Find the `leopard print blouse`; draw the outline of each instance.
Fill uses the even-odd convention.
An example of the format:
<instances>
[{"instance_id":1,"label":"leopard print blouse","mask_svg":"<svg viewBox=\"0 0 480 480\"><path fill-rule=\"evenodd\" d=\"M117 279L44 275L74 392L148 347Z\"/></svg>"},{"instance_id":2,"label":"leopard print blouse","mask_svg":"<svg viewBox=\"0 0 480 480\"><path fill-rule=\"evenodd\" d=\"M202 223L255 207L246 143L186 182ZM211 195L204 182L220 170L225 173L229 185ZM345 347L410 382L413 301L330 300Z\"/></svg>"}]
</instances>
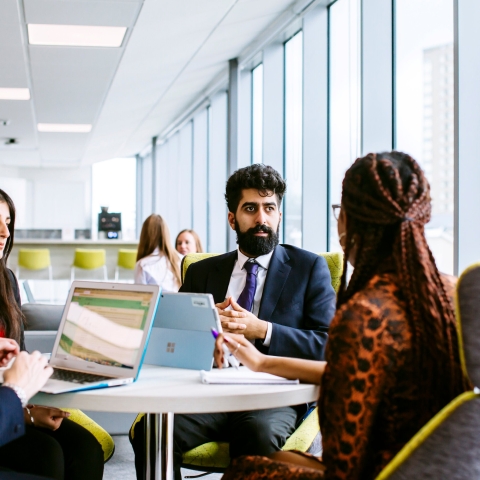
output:
<instances>
[{"instance_id":1,"label":"leopard print blouse","mask_svg":"<svg viewBox=\"0 0 480 480\"><path fill-rule=\"evenodd\" d=\"M224 476L225 480L249 479L253 480L281 478L291 480L324 478L328 480L373 480L378 474L410 439L436 412L420 411L418 400L420 387L412 381L416 368L412 353L412 333L406 321L406 305L394 273L382 273L373 277L365 287L340 307L331 323L326 351L327 366L321 384L321 393L319 403L325 473L311 469L290 466L261 457L245 457L235 460ZM447 290L453 298L454 278L444 276Z\"/></svg>"},{"instance_id":2,"label":"leopard print blouse","mask_svg":"<svg viewBox=\"0 0 480 480\"><path fill-rule=\"evenodd\" d=\"M327 365L322 381L319 409L324 452L323 457L328 479L373 479L410 439L436 412L422 411L419 407L419 386L412 381L416 368L412 353L412 333L406 321L406 305L394 273L383 273L372 278L365 288L356 294L338 310L331 325L326 357ZM453 297L454 282L451 277L444 277L447 290Z\"/></svg>"}]
</instances>

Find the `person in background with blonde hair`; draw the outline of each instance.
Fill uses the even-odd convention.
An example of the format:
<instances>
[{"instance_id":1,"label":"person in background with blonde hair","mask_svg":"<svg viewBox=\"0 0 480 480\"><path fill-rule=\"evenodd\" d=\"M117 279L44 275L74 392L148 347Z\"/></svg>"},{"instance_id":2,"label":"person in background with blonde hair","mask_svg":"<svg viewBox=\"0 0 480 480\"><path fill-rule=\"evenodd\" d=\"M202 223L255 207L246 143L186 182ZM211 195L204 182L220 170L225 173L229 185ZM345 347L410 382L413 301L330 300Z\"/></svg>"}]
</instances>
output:
<instances>
[{"instance_id":1,"label":"person in background with blonde hair","mask_svg":"<svg viewBox=\"0 0 480 480\"><path fill-rule=\"evenodd\" d=\"M190 229L185 229L180 231L176 238L175 245L177 251L182 255L186 255L190 253L203 253L202 245L200 239L198 235L194 230Z\"/></svg>"},{"instance_id":2,"label":"person in background with blonde hair","mask_svg":"<svg viewBox=\"0 0 480 480\"><path fill-rule=\"evenodd\" d=\"M141 232L134 275L135 283L142 284L155 284L160 286L163 291L172 292L177 292L181 285L180 268L180 257L171 244L169 230L166 223L160 215L156 214L152 214L147 218L143 224Z\"/></svg>"}]
</instances>

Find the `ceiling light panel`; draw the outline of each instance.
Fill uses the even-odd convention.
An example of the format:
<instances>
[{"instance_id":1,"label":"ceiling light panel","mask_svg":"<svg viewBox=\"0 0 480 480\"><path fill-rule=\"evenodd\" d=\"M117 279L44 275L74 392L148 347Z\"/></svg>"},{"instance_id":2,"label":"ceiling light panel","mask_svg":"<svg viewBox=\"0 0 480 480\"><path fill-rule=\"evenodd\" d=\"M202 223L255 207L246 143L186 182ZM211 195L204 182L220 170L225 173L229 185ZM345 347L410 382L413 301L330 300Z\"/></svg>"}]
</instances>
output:
<instances>
[{"instance_id":1,"label":"ceiling light panel","mask_svg":"<svg viewBox=\"0 0 480 480\"><path fill-rule=\"evenodd\" d=\"M29 43L32 45L57 46L99 47L121 47L123 40L128 27L94 26L64 25L32 24L28 24L28 31Z\"/></svg>"},{"instance_id":2,"label":"ceiling light panel","mask_svg":"<svg viewBox=\"0 0 480 480\"><path fill-rule=\"evenodd\" d=\"M52 133L89 133L92 128L92 124L58 124L38 123L37 128L39 132Z\"/></svg>"},{"instance_id":3,"label":"ceiling light panel","mask_svg":"<svg viewBox=\"0 0 480 480\"><path fill-rule=\"evenodd\" d=\"M30 100L30 92L28 88L0 88L0 100Z\"/></svg>"}]
</instances>

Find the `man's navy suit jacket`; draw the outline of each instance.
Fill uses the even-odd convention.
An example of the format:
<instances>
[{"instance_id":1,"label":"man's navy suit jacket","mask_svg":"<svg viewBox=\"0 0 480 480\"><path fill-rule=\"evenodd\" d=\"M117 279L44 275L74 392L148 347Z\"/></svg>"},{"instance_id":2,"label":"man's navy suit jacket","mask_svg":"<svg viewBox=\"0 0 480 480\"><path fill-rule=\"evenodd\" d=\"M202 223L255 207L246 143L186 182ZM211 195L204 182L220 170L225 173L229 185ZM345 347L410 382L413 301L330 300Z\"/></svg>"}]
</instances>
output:
<instances>
[{"instance_id":1,"label":"man's navy suit jacket","mask_svg":"<svg viewBox=\"0 0 480 480\"><path fill-rule=\"evenodd\" d=\"M22 407L19 399L15 392L11 389L6 387L0 387L0 447L13 440L23 435L25 431L25 426Z\"/></svg>"},{"instance_id":2,"label":"man's navy suit jacket","mask_svg":"<svg viewBox=\"0 0 480 480\"><path fill-rule=\"evenodd\" d=\"M331 285L331 276L325 259L313 253L288 245L278 245L274 250L268 270L259 310L258 318L272 323L272 335L269 347L264 347L262 341L257 340L256 345L259 350L270 355L319 360L323 359L325 346L328 336L328 328L335 311L335 293ZM203 260L190 265L180 292L209 293L213 295L216 304L225 300L228 287L237 256L237 250Z\"/></svg>"}]
</instances>

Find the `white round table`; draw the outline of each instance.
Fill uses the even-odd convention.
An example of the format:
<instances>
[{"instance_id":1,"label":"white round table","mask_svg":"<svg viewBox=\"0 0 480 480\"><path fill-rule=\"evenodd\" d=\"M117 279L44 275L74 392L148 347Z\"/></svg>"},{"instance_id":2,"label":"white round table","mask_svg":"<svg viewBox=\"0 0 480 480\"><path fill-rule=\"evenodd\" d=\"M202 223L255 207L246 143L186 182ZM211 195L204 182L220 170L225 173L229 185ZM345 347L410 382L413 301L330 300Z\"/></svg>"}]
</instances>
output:
<instances>
[{"instance_id":1,"label":"white round table","mask_svg":"<svg viewBox=\"0 0 480 480\"><path fill-rule=\"evenodd\" d=\"M145 471L146 479L173 480L173 413L204 413L240 411L273 408L312 402L318 400L319 386L310 384L288 385L211 385L201 384L199 371L143 365L138 381L130 385L65 394L54 395L38 393L31 401L35 404L67 408L76 408L95 411L122 412L148 412L146 420L146 446Z\"/></svg>"}]
</instances>

